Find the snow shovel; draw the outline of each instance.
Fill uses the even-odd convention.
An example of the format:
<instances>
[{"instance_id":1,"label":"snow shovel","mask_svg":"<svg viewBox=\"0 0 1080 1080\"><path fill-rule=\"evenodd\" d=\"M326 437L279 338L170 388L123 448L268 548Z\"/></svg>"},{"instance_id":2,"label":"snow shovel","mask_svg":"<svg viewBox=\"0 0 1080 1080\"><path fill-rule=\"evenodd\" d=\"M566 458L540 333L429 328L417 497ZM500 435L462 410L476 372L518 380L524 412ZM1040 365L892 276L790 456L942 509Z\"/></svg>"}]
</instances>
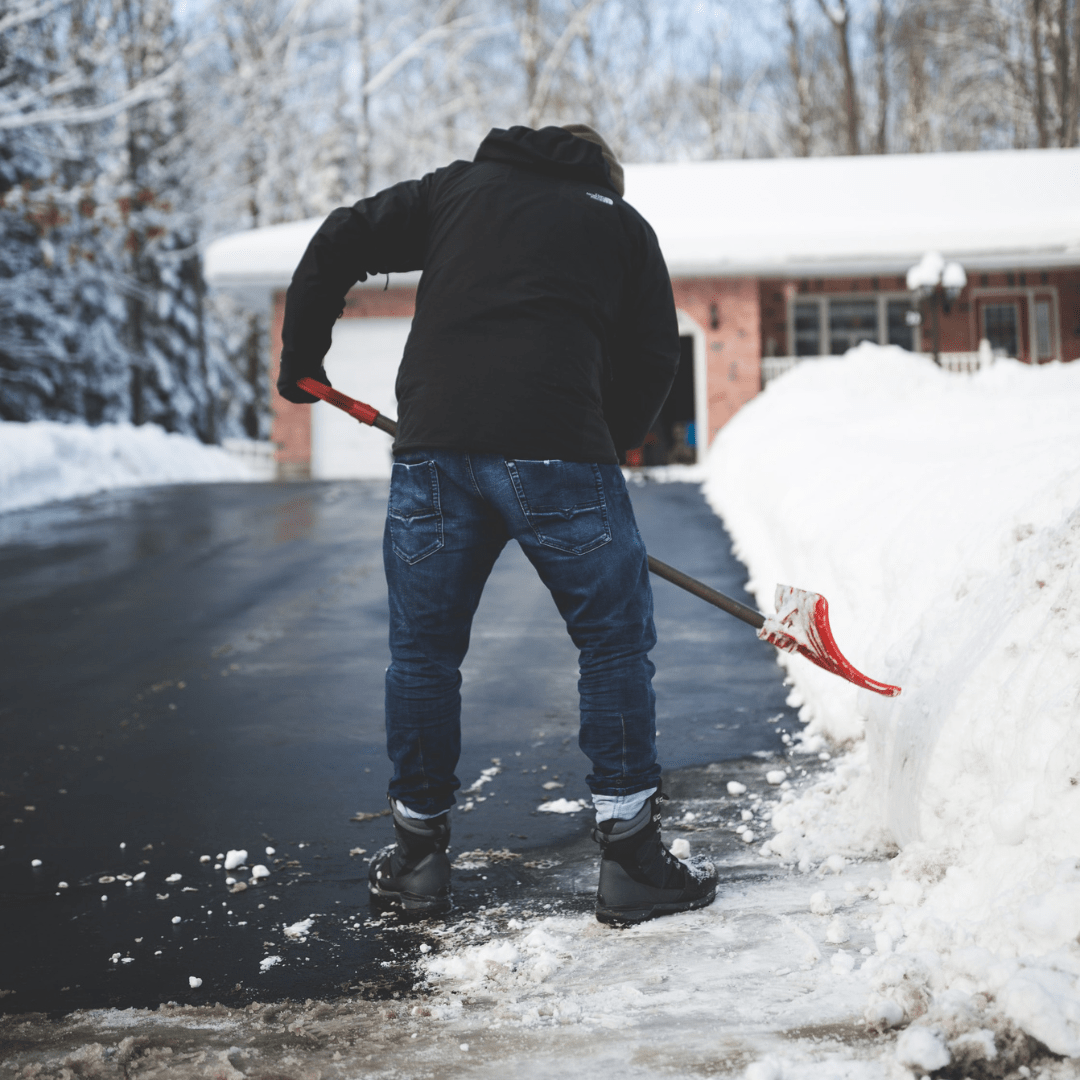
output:
<instances>
[{"instance_id":1,"label":"snow shovel","mask_svg":"<svg viewBox=\"0 0 1080 1080\"><path fill-rule=\"evenodd\" d=\"M649 555L648 565L651 572L732 615L755 628L758 637L784 651L799 653L818 666L860 687L888 697L896 697L902 688L872 679L858 671L843 655L836 644L829 622L827 601L821 594L778 584L775 595L776 614L768 617ZM348 413L358 420L396 436L396 423L372 407L311 378L302 378L296 384L303 390Z\"/></svg>"}]
</instances>

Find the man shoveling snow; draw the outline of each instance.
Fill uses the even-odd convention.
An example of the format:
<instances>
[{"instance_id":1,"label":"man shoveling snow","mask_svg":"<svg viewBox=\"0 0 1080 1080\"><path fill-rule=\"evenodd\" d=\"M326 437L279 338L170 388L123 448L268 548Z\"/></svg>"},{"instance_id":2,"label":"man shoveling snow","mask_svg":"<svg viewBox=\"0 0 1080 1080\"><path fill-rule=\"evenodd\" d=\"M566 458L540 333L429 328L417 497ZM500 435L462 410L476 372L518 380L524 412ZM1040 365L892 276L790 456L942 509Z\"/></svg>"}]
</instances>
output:
<instances>
[{"instance_id":1,"label":"man shoveling snow","mask_svg":"<svg viewBox=\"0 0 1080 1080\"><path fill-rule=\"evenodd\" d=\"M656 757L652 649L656 639L647 558L619 466L624 451L643 442L671 386L679 360L679 338L671 285L653 230L623 199L622 168L605 142L586 126L493 129L471 163L459 161L415 181L404 182L329 216L309 245L287 292L279 393L298 404L317 400L296 386L302 377L329 383L322 365L348 289L368 275L422 269L413 324L397 379L398 425L383 553L390 603L390 664L386 677L387 747L395 770L388 788L397 843L376 855L370 870L371 897L419 915L451 909L448 847L460 744L460 668L484 584L503 546L515 538L548 587L580 652L581 747L589 757L601 863L596 912L602 922L635 922L709 904L717 890L713 868L696 872L667 851L660 838L660 767Z\"/></svg>"}]
</instances>

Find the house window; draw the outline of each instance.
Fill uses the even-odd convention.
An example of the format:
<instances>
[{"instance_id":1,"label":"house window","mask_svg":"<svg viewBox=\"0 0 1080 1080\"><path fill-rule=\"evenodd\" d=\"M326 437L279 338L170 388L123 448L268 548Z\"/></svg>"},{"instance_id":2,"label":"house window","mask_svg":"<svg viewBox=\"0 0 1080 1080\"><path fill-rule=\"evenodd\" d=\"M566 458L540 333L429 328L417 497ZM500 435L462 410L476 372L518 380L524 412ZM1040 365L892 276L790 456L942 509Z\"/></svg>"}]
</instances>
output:
<instances>
[{"instance_id":1,"label":"house window","mask_svg":"<svg viewBox=\"0 0 1080 1080\"><path fill-rule=\"evenodd\" d=\"M826 355L841 355L864 341L896 345L915 352L918 344L918 329L912 323L911 299L905 294L892 291L874 296L832 295L817 297L799 297L791 301L788 346L791 354L800 357Z\"/></svg>"},{"instance_id":2,"label":"house window","mask_svg":"<svg viewBox=\"0 0 1080 1080\"><path fill-rule=\"evenodd\" d=\"M1051 324L1051 305L1049 300L1037 300L1034 305L1037 360L1041 362L1052 358L1054 354Z\"/></svg>"},{"instance_id":3,"label":"house window","mask_svg":"<svg viewBox=\"0 0 1080 1080\"><path fill-rule=\"evenodd\" d=\"M1017 304L1013 302L1002 302L998 303L988 303L983 306L983 324L984 336L988 341L994 353L1011 357L1018 357L1019 335L1018 331L1019 321Z\"/></svg>"},{"instance_id":4,"label":"house window","mask_svg":"<svg viewBox=\"0 0 1080 1080\"><path fill-rule=\"evenodd\" d=\"M820 306L817 302L801 303L795 303L793 316L794 330L794 351L796 356L812 356L821 354L820 317Z\"/></svg>"},{"instance_id":5,"label":"house window","mask_svg":"<svg viewBox=\"0 0 1080 1080\"><path fill-rule=\"evenodd\" d=\"M909 300L887 300L886 309L886 340L888 344L899 346L910 351L915 351L915 326L909 322L909 316L912 312Z\"/></svg>"},{"instance_id":6,"label":"house window","mask_svg":"<svg viewBox=\"0 0 1080 1080\"><path fill-rule=\"evenodd\" d=\"M828 320L829 328L830 354L838 356L864 341L878 342L880 338L878 323L878 305L876 299L868 300L830 300Z\"/></svg>"}]
</instances>

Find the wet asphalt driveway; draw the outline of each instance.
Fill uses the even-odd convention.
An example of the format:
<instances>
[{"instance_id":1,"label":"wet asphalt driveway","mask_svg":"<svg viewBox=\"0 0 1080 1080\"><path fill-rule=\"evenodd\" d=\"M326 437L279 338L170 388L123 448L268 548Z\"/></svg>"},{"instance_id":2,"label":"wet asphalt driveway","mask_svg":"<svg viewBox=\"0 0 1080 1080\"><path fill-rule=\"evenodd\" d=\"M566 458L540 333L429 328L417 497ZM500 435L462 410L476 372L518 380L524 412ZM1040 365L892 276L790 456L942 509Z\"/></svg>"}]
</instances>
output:
<instances>
[{"instance_id":1,"label":"wet asphalt driveway","mask_svg":"<svg viewBox=\"0 0 1080 1080\"><path fill-rule=\"evenodd\" d=\"M388 769L381 741L386 605L380 558L386 485L375 481L271 485L204 485L121 492L0 516L0 1012L66 1012L74 1008L326 997L345 992L380 995L408 989L411 968L399 961L408 932L370 915L366 891L367 857L390 838L384 794ZM551 853L580 843L589 816L538 813L546 798L585 799L588 764L576 746L576 656L552 602L515 545L501 556L484 595L464 671L463 786L453 826L457 903L464 912L494 903L583 905L581 896L560 897L547 871ZM659 644L654 653L662 761L668 770L783 750L777 729L796 727L773 655L747 627L663 582L654 581ZM652 553L742 600L745 572L730 553L728 537L693 485L647 483L631 488L641 530ZM250 872L215 868L229 849L244 849L271 874L253 883ZM470 859L463 853L505 851L515 859Z\"/></svg>"}]
</instances>

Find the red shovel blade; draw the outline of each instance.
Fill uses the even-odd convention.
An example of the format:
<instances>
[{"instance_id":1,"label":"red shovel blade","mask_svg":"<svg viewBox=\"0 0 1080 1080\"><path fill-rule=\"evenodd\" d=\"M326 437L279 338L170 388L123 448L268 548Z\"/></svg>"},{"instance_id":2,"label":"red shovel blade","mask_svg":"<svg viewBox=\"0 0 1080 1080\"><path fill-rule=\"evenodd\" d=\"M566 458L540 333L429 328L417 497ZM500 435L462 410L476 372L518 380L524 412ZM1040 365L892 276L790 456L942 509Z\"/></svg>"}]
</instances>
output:
<instances>
[{"instance_id":1,"label":"red shovel blade","mask_svg":"<svg viewBox=\"0 0 1080 1080\"><path fill-rule=\"evenodd\" d=\"M822 668L849 681L858 686L888 697L895 697L901 693L900 687L880 682L863 675L844 657L836 644L829 622L827 600L819 594L778 584L775 597L776 615L766 617L764 625L758 630L758 637L787 652L797 652Z\"/></svg>"}]
</instances>

